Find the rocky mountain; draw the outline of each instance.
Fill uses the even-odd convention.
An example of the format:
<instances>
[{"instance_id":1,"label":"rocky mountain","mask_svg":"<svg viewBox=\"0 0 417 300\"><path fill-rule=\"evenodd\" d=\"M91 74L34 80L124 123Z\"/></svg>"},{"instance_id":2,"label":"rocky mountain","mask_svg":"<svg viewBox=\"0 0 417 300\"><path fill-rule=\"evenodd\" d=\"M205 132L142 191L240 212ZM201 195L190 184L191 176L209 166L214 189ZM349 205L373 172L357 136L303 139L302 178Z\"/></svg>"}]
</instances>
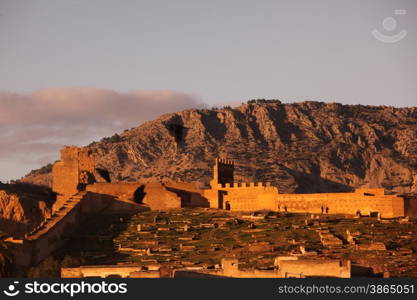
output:
<instances>
[{"instance_id":1,"label":"rocky mountain","mask_svg":"<svg viewBox=\"0 0 417 300\"><path fill-rule=\"evenodd\" d=\"M235 181L270 181L282 192L322 192L347 191L359 187L382 187L393 192L404 193L417 192L417 107L401 108L382 106L343 105L338 103L308 102L283 104L277 100L252 100L236 108L226 107L215 109L191 109L163 115L157 119L109 138L88 145L96 154L98 164L109 171L112 180L127 181L141 180L145 181L171 179L187 181L196 181L207 185L211 177L211 168L215 157L233 159L236 163ZM50 183L50 174L44 169L43 173L35 171L22 180L37 183Z\"/></svg>"}]
</instances>

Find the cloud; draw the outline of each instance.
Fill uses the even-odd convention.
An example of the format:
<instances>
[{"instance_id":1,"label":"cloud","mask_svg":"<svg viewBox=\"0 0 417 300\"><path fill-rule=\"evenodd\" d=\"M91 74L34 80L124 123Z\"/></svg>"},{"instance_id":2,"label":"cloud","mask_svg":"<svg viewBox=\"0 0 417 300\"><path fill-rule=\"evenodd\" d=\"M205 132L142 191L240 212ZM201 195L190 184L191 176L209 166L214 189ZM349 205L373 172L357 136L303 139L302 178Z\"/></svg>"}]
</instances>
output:
<instances>
[{"instance_id":1,"label":"cloud","mask_svg":"<svg viewBox=\"0 0 417 300\"><path fill-rule=\"evenodd\" d=\"M182 109L203 107L204 103L193 95L168 90L158 91L137 91L126 93L120 93L112 90L92 88L48 88L29 94L21 94L5 92L0 92L0 180L5 180L19 178L31 170L58 159L58 150L64 145L84 145L101 138L139 125L145 121L151 120L164 113L174 112Z\"/></svg>"}]
</instances>

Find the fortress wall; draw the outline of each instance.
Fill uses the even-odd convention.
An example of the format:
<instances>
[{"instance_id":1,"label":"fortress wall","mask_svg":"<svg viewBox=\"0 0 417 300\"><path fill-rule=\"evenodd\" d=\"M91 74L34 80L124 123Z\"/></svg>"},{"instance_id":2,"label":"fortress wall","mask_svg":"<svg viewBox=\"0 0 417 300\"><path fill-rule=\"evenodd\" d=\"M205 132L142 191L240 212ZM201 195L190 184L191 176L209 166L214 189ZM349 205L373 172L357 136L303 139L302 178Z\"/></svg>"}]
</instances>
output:
<instances>
[{"instance_id":1,"label":"fortress wall","mask_svg":"<svg viewBox=\"0 0 417 300\"><path fill-rule=\"evenodd\" d=\"M161 183L147 183L144 190L145 194L143 199L143 203L148 205L152 210L161 210L170 209L181 208L181 198L179 197L173 192L168 191Z\"/></svg>"},{"instance_id":2,"label":"fortress wall","mask_svg":"<svg viewBox=\"0 0 417 300\"><path fill-rule=\"evenodd\" d=\"M208 190L203 190L203 196L206 200L207 199L209 207L212 208L222 208L220 207L219 206L219 190L215 189L206 189Z\"/></svg>"},{"instance_id":3,"label":"fortress wall","mask_svg":"<svg viewBox=\"0 0 417 300\"><path fill-rule=\"evenodd\" d=\"M143 185L143 183L137 182L114 182L110 183L96 183L89 185L87 185L86 190L93 193L98 194L107 195L126 200L130 200L133 201L135 191L141 186Z\"/></svg>"},{"instance_id":4,"label":"fortress wall","mask_svg":"<svg viewBox=\"0 0 417 300\"><path fill-rule=\"evenodd\" d=\"M217 184L216 188L229 190L230 189L240 189L238 190L247 189L261 191L267 190L268 191L278 191L276 187L271 186L270 182L262 183L264 182L252 182L248 183L244 182L231 182L233 183L229 183Z\"/></svg>"},{"instance_id":5,"label":"fortress wall","mask_svg":"<svg viewBox=\"0 0 417 300\"><path fill-rule=\"evenodd\" d=\"M263 210L261 209L269 210L276 210L276 201L277 193L270 189L252 189L248 188L246 189L229 189L224 196L225 203L229 202L230 206L230 210L243 211Z\"/></svg>"},{"instance_id":6,"label":"fortress wall","mask_svg":"<svg viewBox=\"0 0 417 300\"><path fill-rule=\"evenodd\" d=\"M202 196L201 193L191 193L190 195L190 199L189 203L188 203L183 206L194 207L209 207L209 203L207 199Z\"/></svg>"},{"instance_id":7,"label":"fortress wall","mask_svg":"<svg viewBox=\"0 0 417 300\"><path fill-rule=\"evenodd\" d=\"M396 196L385 195L384 189L361 188L352 193L332 193L310 194L279 194L278 189L267 184L259 183L236 183L233 179L234 165L232 161L216 159L213 169L213 180L210 181L211 189L203 191L203 196L209 201L209 207L245 211L252 211L264 209L303 213L316 213L347 214L354 215L358 212L365 215L375 212L379 213L385 217L399 217L405 215L404 209L404 199ZM411 212L415 210L413 201L408 200L407 205L407 210Z\"/></svg>"},{"instance_id":8,"label":"fortress wall","mask_svg":"<svg viewBox=\"0 0 417 300\"><path fill-rule=\"evenodd\" d=\"M169 187L166 187L167 190L176 194L181 200L181 207L209 207L209 203L207 199L202 195L202 191L198 192L191 192L177 189Z\"/></svg>"},{"instance_id":9,"label":"fortress wall","mask_svg":"<svg viewBox=\"0 0 417 300\"><path fill-rule=\"evenodd\" d=\"M84 197L81 202L81 211L83 215L88 214L95 214L102 211L110 206L113 201L115 201L115 197L111 195L102 194L89 191Z\"/></svg>"},{"instance_id":10,"label":"fortress wall","mask_svg":"<svg viewBox=\"0 0 417 300\"><path fill-rule=\"evenodd\" d=\"M78 225L80 224L81 214L81 205L79 204L71 210L61 219L55 224L51 224L47 231L31 241L32 243L32 263L36 264L40 263L40 262L63 244L66 236L67 238L74 230L78 229Z\"/></svg>"},{"instance_id":11,"label":"fortress wall","mask_svg":"<svg viewBox=\"0 0 417 300\"><path fill-rule=\"evenodd\" d=\"M208 200L210 207L217 208L226 208L226 202L230 206L230 210L241 211L249 211L266 209L271 210L276 210L277 208L276 200L278 193L278 189L272 186L268 183L265 184L260 182L258 183L250 182L252 183L234 183L218 184L216 189L204 190L203 195ZM222 203L223 207L219 207L219 202Z\"/></svg>"},{"instance_id":12,"label":"fortress wall","mask_svg":"<svg viewBox=\"0 0 417 300\"><path fill-rule=\"evenodd\" d=\"M378 212L384 217L397 217L404 216L404 202L402 198L397 196L385 195L368 196L368 195L361 193L325 193L321 194L278 194L277 202L278 210L292 212L326 213L335 214L348 214L355 215L358 211L364 215L368 215L372 212Z\"/></svg>"},{"instance_id":13,"label":"fortress wall","mask_svg":"<svg viewBox=\"0 0 417 300\"><path fill-rule=\"evenodd\" d=\"M120 213L134 213L140 211L147 210L144 206L136 202L134 198L136 190L144 184L137 182L115 182L113 183L96 183L91 185L87 185L86 189L88 192L85 201L82 202L83 213L96 213L100 211L105 214Z\"/></svg>"},{"instance_id":14,"label":"fortress wall","mask_svg":"<svg viewBox=\"0 0 417 300\"><path fill-rule=\"evenodd\" d=\"M275 210L302 213L314 213L347 214L354 215L358 212L364 215L368 215L372 212L377 212L386 218L405 216L403 198L393 195L384 195L384 189L358 189L352 193L326 193L304 194L279 194L278 189L267 184L253 183L234 183L218 184L215 189L205 190L203 192L204 197L208 200L210 207L219 208L227 208L238 211Z\"/></svg>"},{"instance_id":15,"label":"fortress wall","mask_svg":"<svg viewBox=\"0 0 417 300\"><path fill-rule=\"evenodd\" d=\"M195 183L177 182L174 181L164 182L163 185L168 191L173 192L179 196L182 202L181 207L209 207L209 201L205 198L204 194L204 190L197 187Z\"/></svg>"},{"instance_id":16,"label":"fortress wall","mask_svg":"<svg viewBox=\"0 0 417 300\"><path fill-rule=\"evenodd\" d=\"M103 210L102 209L102 214L131 214L139 212L144 211L150 210L150 208L144 205L138 204L131 201L124 200L116 198L117 199L112 199L107 207Z\"/></svg>"}]
</instances>

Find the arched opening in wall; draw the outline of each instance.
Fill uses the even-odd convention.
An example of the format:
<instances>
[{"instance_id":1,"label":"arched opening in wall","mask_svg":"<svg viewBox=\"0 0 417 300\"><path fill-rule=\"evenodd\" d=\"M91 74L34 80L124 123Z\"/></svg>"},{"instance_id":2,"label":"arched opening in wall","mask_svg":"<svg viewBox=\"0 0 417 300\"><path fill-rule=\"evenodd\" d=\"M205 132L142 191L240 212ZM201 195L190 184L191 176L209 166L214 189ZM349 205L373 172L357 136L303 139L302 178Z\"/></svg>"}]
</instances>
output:
<instances>
[{"instance_id":1,"label":"arched opening in wall","mask_svg":"<svg viewBox=\"0 0 417 300\"><path fill-rule=\"evenodd\" d=\"M123 278L121 275L117 274L111 274L107 276L105 277L107 278Z\"/></svg>"},{"instance_id":2,"label":"arched opening in wall","mask_svg":"<svg viewBox=\"0 0 417 300\"><path fill-rule=\"evenodd\" d=\"M227 200L225 204L225 209L227 210L231 210L231 207L229 202Z\"/></svg>"},{"instance_id":3,"label":"arched opening in wall","mask_svg":"<svg viewBox=\"0 0 417 300\"><path fill-rule=\"evenodd\" d=\"M133 201L137 203L143 203L143 200L146 194L144 191L145 187L145 185L142 185L136 189L133 195Z\"/></svg>"},{"instance_id":4,"label":"arched opening in wall","mask_svg":"<svg viewBox=\"0 0 417 300\"><path fill-rule=\"evenodd\" d=\"M329 212L329 208L327 206L325 210L326 214L330 213Z\"/></svg>"},{"instance_id":5,"label":"arched opening in wall","mask_svg":"<svg viewBox=\"0 0 417 300\"><path fill-rule=\"evenodd\" d=\"M361 213L358 209L358 211L356 211L356 216L361 217Z\"/></svg>"}]
</instances>

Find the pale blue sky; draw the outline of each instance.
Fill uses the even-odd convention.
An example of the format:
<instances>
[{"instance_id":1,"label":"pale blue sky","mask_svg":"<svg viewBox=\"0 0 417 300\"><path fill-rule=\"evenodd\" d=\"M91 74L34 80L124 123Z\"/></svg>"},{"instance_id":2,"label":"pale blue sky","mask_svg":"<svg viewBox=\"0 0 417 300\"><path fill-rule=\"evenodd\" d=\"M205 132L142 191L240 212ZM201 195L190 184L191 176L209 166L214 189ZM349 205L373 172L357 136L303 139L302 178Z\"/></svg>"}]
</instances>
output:
<instances>
[{"instance_id":1,"label":"pale blue sky","mask_svg":"<svg viewBox=\"0 0 417 300\"><path fill-rule=\"evenodd\" d=\"M203 102L209 105L237 103L254 98L278 98L285 102L309 100L380 105L415 106L417 102L417 0L352 0L348 1L334 0L213 1L183 0L150 1L108 0L0 0L0 181L18 178L28 172L58 158L59 148L66 144L85 145L92 141L140 124L161 114L191 107L201 107ZM405 38L395 43L383 43L370 34L375 28L385 35L394 36L406 29L408 33ZM392 19L383 26L382 21L391 16L397 21L395 29ZM406 15L395 15L395 9L406 9Z\"/></svg>"},{"instance_id":2,"label":"pale blue sky","mask_svg":"<svg viewBox=\"0 0 417 300\"><path fill-rule=\"evenodd\" d=\"M49 87L76 87L85 86L111 89L119 91L168 89L195 94L208 103L219 103L257 98L279 98L287 102L308 99L349 103L407 105L416 105L417 53L417 1L370 0L339 1L335 0L213 1L186 1L44 0L31 1L15 0L0 0L0 90L26 93ZM405 29L409 32L405 39L395 44L381 43L370 34L371 30L378 28L384 33L381 23L384 17L394 16L398 23L398 31ZM394 9L407 9L407 15L395 16Z\"/></svg>"}]
</instances>

